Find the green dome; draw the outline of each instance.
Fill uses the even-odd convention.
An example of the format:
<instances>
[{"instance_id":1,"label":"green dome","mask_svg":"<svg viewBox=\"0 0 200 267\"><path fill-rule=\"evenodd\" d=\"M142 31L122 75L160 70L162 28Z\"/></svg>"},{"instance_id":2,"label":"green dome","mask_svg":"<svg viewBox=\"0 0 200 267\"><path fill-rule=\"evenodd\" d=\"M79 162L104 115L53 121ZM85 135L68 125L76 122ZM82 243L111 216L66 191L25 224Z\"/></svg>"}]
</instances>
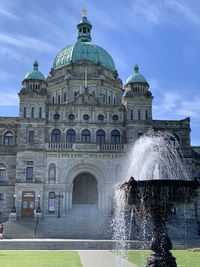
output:
<instances>
[{"instance_id":1,"label":"green dome","mask_svg":"<svg viewBox=\"0 0 200 267\"><path fill-rule=\"evenodd\" d=\"M46 80L44 76L38 69L38 63L35 59L35 61L33 65L34 68L33 69L31 72L27 73L24 79L24 80L28 80L33 79L41 80L45 81Z\"/></svg>"},{"instance_id":2,"label":"green dome","mask_svg":"<svg viewBox=\"0 0 200 267\"><path fill-rule=\"evenodd\" d=\"M96 45L91 42L91 32L92 26L86 16L86 11L84 8L83 13L83 17L77 26L78 32L78 36L77 38L78 42L72 45L70 45L61 50L56 57L54 61L53 68L55 69L66 65L72 62L76 63L81 60L88 60L97 64L99 63L105 67L113 71L115 71L115 65L113 60L109 53L107 52L102 48Z\"/></svg>"},{"instance_id":3,"label":"green dome","mask_svg":"<svg viewBox=\"0 0 200 267\"><path fill-rule=\"evenodd\" d=\"M126 82L126 84L131 83L147 83L146 79L145 78L142 74L140 74L138 70L139 70L139 66L138 68L137 63L134 68L134 72L135 71L131 76L129 76Z\"/></svg>"},{"instance_id":4,"label":"green dome","mask_svg":"<svg viewBox=\"0 0 200 267\"><path fill-rule=\"evenodd\" d=\"M78 42L76 43L68 46L61 50L56 57L54 61L53 68L55 69L61 67L70 63L71 62L75 63L79 61L80 60L88 60L98 64L98 62L105 67L112 70L113 71L115 71L115 66L114 62L112 58L107 51L91 42Z\"/></svg>"}]
</instances>

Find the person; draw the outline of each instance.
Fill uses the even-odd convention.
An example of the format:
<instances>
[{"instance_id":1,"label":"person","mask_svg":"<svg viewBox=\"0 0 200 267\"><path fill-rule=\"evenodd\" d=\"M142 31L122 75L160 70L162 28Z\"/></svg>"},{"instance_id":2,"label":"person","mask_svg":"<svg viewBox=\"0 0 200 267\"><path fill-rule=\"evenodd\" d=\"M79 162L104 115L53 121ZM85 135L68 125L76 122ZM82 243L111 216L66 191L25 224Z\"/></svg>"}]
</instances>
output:
<instances>
[{"instance_id":1,"label":"person","mask_svg":"<svg viewBox=\"0 0 200 267\"><path fill-rule=\"evenodd\" d=\"M0 227L0 239L3 239L3 235L4 231L3 224L1 224Z\"/></svg>"}]
</instances>

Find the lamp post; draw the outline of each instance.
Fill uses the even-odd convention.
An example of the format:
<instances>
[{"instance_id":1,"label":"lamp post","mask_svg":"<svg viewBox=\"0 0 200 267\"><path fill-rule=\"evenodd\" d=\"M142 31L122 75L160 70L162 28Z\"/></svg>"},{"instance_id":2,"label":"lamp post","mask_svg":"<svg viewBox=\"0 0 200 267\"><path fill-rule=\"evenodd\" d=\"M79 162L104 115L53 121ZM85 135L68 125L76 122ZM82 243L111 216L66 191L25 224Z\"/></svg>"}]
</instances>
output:
<instances>
[{"instance_id":1,"label":"lamp post","mask_svg":"<svg viewBox=\"0 0 200 267\"><path fill-rule=\"evenodd\" d=\"M38 206L36 210L36 213L41 213L40 199L40 195L38 195Z\"/></svg>"},{"instance_id":2,"label":"lamp post","mask_svg":"<svg viewBox=\"0 0 200 267\"><path fill-rule=\"evenodd\" d=\"M12 213L16 213L16 208L15 203L16 195L14 193L13 198L13 206L11 211Z\"/></svg>"},{"instance_id":3,"label":"lamp post","mask_svg":"<svg viewBox=\"0 0 200 267\"><path fill-rule=\"evenodd\" d=\"M58 213L57 218L60 218L60 198L62 197L63 199L63 195L59 194L61 195L57 195L54 197L58 197Z\"/></svg>"}]
</instances>

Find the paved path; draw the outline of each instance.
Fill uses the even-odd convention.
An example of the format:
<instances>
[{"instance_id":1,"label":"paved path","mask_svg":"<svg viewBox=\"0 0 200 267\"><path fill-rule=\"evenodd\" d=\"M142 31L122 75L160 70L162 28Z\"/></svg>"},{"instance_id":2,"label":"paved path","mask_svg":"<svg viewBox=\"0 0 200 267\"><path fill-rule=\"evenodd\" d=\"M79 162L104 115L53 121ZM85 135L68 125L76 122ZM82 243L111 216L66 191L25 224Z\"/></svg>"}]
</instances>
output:
<instances>
[{"instance_id":1,"label":"paved path","mask_svg":"<svg viewBox=\"0 0 200 267\"><path fill-rule=\"evenodd\" d=\"M127 267L139 267L136 265L131 263L126 260L125 260L120 257L115 255L111 252L103 250L79 250L78 252L79 254L84 267Z\"/></svg>"}]
</instances>

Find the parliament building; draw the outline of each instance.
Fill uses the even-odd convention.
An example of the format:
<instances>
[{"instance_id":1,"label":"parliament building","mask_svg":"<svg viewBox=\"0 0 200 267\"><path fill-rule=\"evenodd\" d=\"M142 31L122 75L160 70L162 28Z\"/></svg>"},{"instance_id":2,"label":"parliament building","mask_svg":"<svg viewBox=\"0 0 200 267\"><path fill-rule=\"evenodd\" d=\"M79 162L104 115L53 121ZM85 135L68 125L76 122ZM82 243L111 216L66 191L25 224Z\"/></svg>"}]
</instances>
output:
<instances>
[{"instance_id":1,"label":"parliament building","mask_svg":"<svg viewBox=\"0 0 200 267\"><path fill-rule=\"evenodd\" d=\"M122 181L128 167L126 161L130 150L137 139L150 129L166 132L172 145L182 153L184 163L193 179L200 179L200 147L192 147L190 140L190 118L184 118L180 120L153 120L152 105L153 98L148 81L141 73L137 65L127 75L127 80L124 85L120 79L113 60L111 56L106 50L91 42L91 34L92 26L85 13L77 26L78 33L77 42L62 49L57 55L47 78L39 71L39 63L35 60L32 71L28 72L22 82L22 87L18 92L20 102L19 117L0 117L0 220L6 224L23 224L26 220L30 223L39 214L38 236L45 237L90 238L103 238L109 235L109 229L106 236L105 230L108 226L110 217L113 211L113 197L114 185ZM188 235L198 239L200 224L200 202L197 201L186 209L178 208L170 215L172 234L177 238L176 225L184 220L188 220ZM9 227L7 226L8 235L9 237ZM56 233L53 226L57 227Z\"/></svg>"}]
</instances>

